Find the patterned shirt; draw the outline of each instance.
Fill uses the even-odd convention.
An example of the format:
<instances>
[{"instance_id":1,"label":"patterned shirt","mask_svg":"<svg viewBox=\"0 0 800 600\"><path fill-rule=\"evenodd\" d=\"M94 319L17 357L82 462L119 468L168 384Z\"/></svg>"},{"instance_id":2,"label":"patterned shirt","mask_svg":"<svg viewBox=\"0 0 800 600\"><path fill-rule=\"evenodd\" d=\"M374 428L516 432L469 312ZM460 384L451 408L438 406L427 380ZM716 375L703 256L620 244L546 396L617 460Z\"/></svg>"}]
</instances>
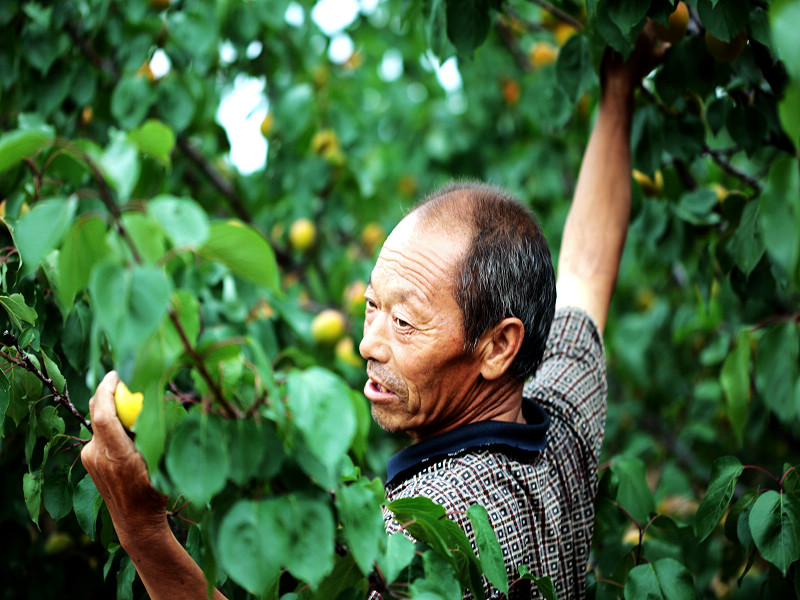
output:
<instances>
[{"instance_id":1,"label":"patterned shirt","mask_svg":"<svg viewBox=\"0 0 800 600\"><path fill-rule=\"evenodd\" d=\"M425 496L444 506L453 519L465 530L477 553L471 524L465 513L469 506L476 503L485 506L503 552L510 584L518 579L518 565L526 565L534 576L550 576L559 600L583 597L594 518L594 499L597 487L597 467L604 431L607 393L603 341L593 321L579 309L570 308L557 310L541 366L524 387L524 413L529 425L492 422L466 425L480 429L458 433L462 428L406 448L390 461L386 493L388 502L399 498ZM525 581L514 584L509 593L509 599L540 598L537 588ZM385 508L386 532L395 533L401 529ZM485 598L499 598L501 594L484 579ZM529 427L529 438L521 434L524 427Z\"/></svg>"}]
</instances>

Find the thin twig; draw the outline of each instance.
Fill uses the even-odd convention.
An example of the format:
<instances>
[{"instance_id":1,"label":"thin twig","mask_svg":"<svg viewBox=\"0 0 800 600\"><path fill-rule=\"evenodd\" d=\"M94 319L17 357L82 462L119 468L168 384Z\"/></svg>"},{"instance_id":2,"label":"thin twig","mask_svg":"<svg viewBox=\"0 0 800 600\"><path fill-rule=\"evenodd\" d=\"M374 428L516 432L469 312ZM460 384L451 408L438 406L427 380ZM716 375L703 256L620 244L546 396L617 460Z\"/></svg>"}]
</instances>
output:
<instances>
[{"instance_id":1,"label":"thin twig","mask_svg":"<svg viewBox=\"0 0 800 600\"><path fill-rule=\"evenodd\" d=\"M208 371L204 362L188 338L186 333L174 308L171 305L168 310L168 314L177 331L185 350L189 355L203 378L213 393L215 398L229 417L239 417L239 411L226 400L221 389Z\"/></svg>"},{"instance_id":2,"label":"thin twig","mask_svg":"<svg viewBox=\"0 0 800 600\"><path fill-rule=\"evenodd\" d=\"M92 428L90 424L77 410L71 401L67 390L65 389L64 393L59 392L52 379L43 373L31 360L27 353L23 351L19 345L17 337L6 330L3 334L3 339L7 346L13 347L17 350L18 358L7 353L0 351L0 356L7 361L21 367L35 375L52 392L54 400L63 406L90 432L92 432Z\"/></svg>"},{"instance_id":3,"label":"thin twig","mask_svg":"<svg viewBox=\"0 0 800 600\"><path fill-rule=\"evenodd\" d=\"M237 216L247 223L251 223L252 219L241 199L231 184L225 179L221 175L207 160L205 156L191 144L185 135L181 134L177 138L177 145L181 150L200 170L208 179L211 183L225 198Z\"/></svg>"},{"instance_id":4,"label":"thin twig","mask_svg":"<svg viewBox=\"0 0 800 600\"><path fill-rule=\"evenodd\" d=\"M583 31L583 25L573 17L567 13L555 6L545 0L527 0L530 2L539 6L559 19L573 26L579 31Z\"/></svg>"},{"instance_id":5,"label":"thin twig","mask_svg":"<svg viewBox=\"0 0 800 600\"><path fill-rule=\"evenodd\" d=\"M519 68L526 72L531 72L532 66L528 56L520 46L509 25L505 20L496 19L495 27L501 39Z\"/></svg>"},{"instance_id":6,"label":"thin twig","mask_svg":"<svg viewBox=\"0 0 800 600\"><path fill-rule=\"evenodd\" d=\"M755 192L760 193L762 189L762 185L754 178L736 167L730 162L722 152L711 148L705 143L703 152L709 156L724 170L731 175L739 179L753 189Z\"/></svg>"}]
</instances>

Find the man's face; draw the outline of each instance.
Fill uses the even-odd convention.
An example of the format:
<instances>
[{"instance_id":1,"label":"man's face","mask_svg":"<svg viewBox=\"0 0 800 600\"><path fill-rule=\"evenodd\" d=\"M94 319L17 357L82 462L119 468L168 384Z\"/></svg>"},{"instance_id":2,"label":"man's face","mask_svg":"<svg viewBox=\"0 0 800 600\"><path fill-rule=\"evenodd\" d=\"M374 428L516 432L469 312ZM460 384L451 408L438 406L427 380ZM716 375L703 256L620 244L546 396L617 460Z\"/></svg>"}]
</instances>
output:
<instances>
[{"instance_id":1,"label":"man's face","mask_svg":"<svg viewBox=\"0 0 800 600\"><path fill-rule=\"evenodd\" d=\"M371 403L373 417L382 428L394 432L406 431L416 440L447 431L470 420L472 402L480 370L477 359L465 352L461 312L453 296L454 275L468 244L468 233L447 232L439 228L421 226L412 214L394 230L382 248L365 295L367 300L363 340L360 345L360 353L368 362L365 394Z\"/></svg>"}]
</instances>

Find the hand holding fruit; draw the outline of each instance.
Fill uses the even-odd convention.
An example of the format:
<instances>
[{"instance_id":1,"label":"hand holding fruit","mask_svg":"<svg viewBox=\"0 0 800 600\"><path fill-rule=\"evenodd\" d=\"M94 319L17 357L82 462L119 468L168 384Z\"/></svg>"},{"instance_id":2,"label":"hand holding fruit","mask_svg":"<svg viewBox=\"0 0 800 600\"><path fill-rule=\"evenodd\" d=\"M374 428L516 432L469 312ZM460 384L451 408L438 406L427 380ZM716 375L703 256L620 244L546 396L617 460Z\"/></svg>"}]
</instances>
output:
<instances>
[{"instance_id":1,"label":"hand holding fruit","mask_svg":"<svg viewBox=\"0 0 800 600\"><path fill-rule=\"evenodd\" d=\"M124 382L119 381L116 388L114 396L117 415L123 425L128 431L132 431L143 405L143 393L131 393Z\"/></svg>"},{"instance_id":2,"label":"hand holding fruit","mask_svg":"<svg viewBox=\"0 0 800 600\"><path fill-rule=\"evenodd\" d=\"M113 370L107 374L99 385L89 404L93 433L92 439L81 451L81 460L107 505L117 532L123 544L131 537L141 536L143 529L153 531L165 525L166 498L157 492L151 484L144 460L127 434L117 414L115 398L117 390L126 391ZM131 399L120 393L120 400L134 403L123 406L126 421L135 412L136 398ZM128 396L137 396L127 391Z\"/></svg>"}]
</instances>

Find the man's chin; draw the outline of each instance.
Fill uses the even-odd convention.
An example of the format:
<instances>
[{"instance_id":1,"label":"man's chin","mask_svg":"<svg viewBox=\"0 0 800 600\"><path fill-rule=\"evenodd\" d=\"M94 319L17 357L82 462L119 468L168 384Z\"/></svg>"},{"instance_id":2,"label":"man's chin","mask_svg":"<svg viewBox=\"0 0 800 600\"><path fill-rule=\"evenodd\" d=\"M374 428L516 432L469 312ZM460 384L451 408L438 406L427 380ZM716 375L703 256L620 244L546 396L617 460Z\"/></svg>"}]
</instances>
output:
<instances>
[{"instance_id":1,"label":"man's chin","mask_svg":"<svg viewBox=\"0 0 800 600\"><path fill-rule=\"evenodd\" d=\"M406 431L403 420L396 417L396 415L390 414L373 405L371 411L372 416L377 425L382 429L390 433L402 433Z\"/></svg>"}]
</instances>

